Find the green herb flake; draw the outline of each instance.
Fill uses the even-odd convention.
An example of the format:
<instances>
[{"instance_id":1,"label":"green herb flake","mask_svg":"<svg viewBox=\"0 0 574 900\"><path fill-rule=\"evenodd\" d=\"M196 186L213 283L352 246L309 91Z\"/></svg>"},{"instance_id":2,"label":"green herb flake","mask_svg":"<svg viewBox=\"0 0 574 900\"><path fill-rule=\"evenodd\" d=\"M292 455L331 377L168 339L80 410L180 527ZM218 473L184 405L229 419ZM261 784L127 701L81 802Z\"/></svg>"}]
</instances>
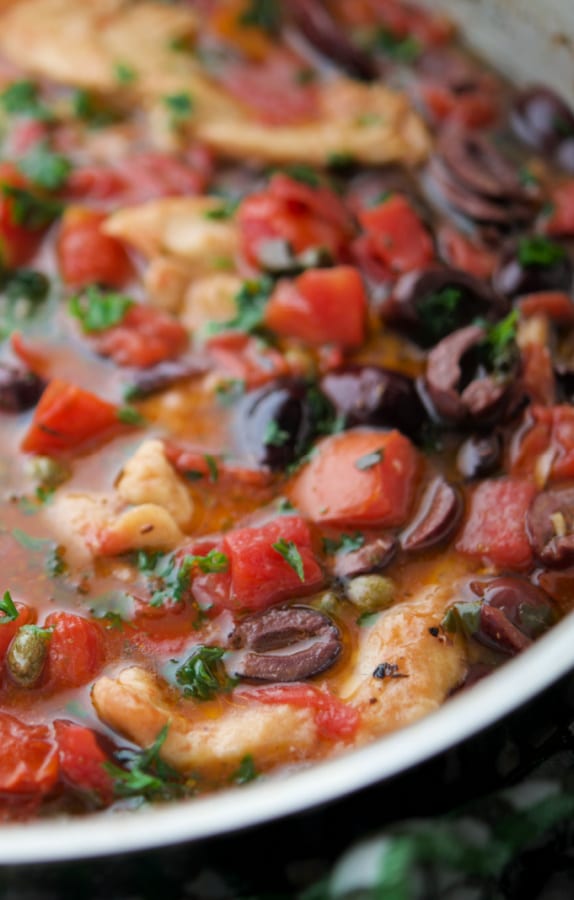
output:
<instances>
[{"instance_id":1,"label":"green herb flake","mask_svg":"<svg viewBox=\"0 0 574 900\"><path fill-rule=\"evenodd\" d=\"M137 80L137 74L135 69L126 63L118 62L114 68L115 77L119 84L126 86L131 84Z\"/></svg>"},{"instance_id":2,"label":"green herb flake","mask_svg":"<svg viewBox=\"0 0 574 900\"><path fill-rule=\"evenodd\" d=\"M284 168L282 171L291 178L313 188L318 188L321 184L320 178L317 172L309 166L302 164L293 164Z\"/></svg>"},{"instance_id":3,"label":"green herb flake","mask_svg":"<svg viewBox=\"0 0 574 900\"><path fill-rule=\"evenodd\" d=\"M400 37L385 27L381 27L376 30L371 46L374 50L381 53L396 62L408 65L416 61L421 54L422 50L421 44L412 36Z\"/></svg>"},{"instance_id":4,"label":"green herb flake","mask_svg":"<svg viewBox=\"0 0 574 900\"><path fill-rule=\"evenodd\" d=\"M90 92L84 89L76 89L71 96L71 100L72 114L77 118L85 123L89 128L98 129L111 125L118 121L120 117L117 111L115 111L105 106L101 98Z\"/></svg>"},{"instance_id":5,"label":"green herb flake","mask_svg":"<svg viewBox=\"0 0 574 900\"><path fill-rule=\"evenodd\" d=\"M54 578L65 574L67 568L64 555L64 548L59 545L52 548L47 557L45 564L46 572L50 578Z\"/></svg>"},{"instance_id":6,"label":"green herb flake","mask_svg":"<svg viewBox=\"0 0 574 900\"><path fill-rule=\"evenodd\" d=\"M304 583L305 579L303 561L300 552L296 545L293 541L286 541L283 537L271 545L273 550L283 557L286 562L296 573L300 581Z\"/></svg>"},{"instance_id":7,"label":"green herb flake","mask_svg":"<svg viewBox=\"0 0 574 900\"><path fill-rule=\"evenodd\" d=\"M256 334L261 332L266 306L273 287L273 282L268 277L257 280L249 280L244 282L240 290L234 298L237 312L233 319L219 323L211 323L209 327L209 333L214 334L227 331L239 331Z\"/></svg>"},{"instance_id":8,"label":"green herb flake","mask_svg":"<svg viewBox=\"0 0 574 900\"><path fill-rule=\"evenodd\" d=\"M566 255L566 250L560 245L542 236L538 235L537 236L521 238L518 243L518 259L521 264L528 267L549 267L565 259Z\"/></svg>"},{"instance_id":9,"label":"green herb flake","mask_svg":"<svg viewBox=\"0 0 574 900\"><path fill-rule=\"evenodd\" d=\"M136 427L143 426L146 422L145 417L135 408L128 404L120 407L117 411L117 419L123 424Z\"/></svg>"},{"instance_id":10,"label":"green herb flake","mask_svg":"<svg viewBox=\"0 0 574 900\"><path fill-rule=\"evenodd\" d=\"M360 615L356 620L356 624L362 627L369 627L375 624L379 617L380 613L378 610L374 612L365 612Z\"/></svg>"},{"instance_id":11,"label":"green herb flake","mask_svg":"<svg viewBox=\"0 0 574 900\"><path fill-rule=\"evenodd\" d=\"M209 476L209 481L213 483L217 482L219 478L219 472L218 463L215 457L209 454L205 454L204 459L208 468Z\"/></svg>"},{"instance_id":12,"label":"green herb flake","mask_svg":"<svg viewBox=\"0 0 574 900\"><path fill-rule=\"evenodd\" d=\"M257 772L252 754L248 754L241 759L238 769L232 774L230 781L237 785L243 785L251 782L258 778L259 773Z\"/></svg>"},{"instance_id":13,"label":"green herb flake","mask_svg":"<svg viewBox=\"0 0 574 900\"><path fill-rule=\"evenodd\" d=\"M42 141L34 146L19 162L18 167L23 174L35 184L50 191L54 191L63 187L68 180L72 167L70 160L63 155L51 150L46 142Z\"/></svg>"},{"instance_id":14,"label":"green herb flake","mask_svg":"<svg viewBox=\"0 0 574 900\"><path fill-rule=\"evenodd\" d=\"M423 329L433 341L438 340L456 330L459 324L459 315L463 294L460 289L452 287L446 287L441 290L422 297L416 304L416 310Z\"/></svg>"},{"instance_id":15,"label":"green herb flake","mask_svg":"<svg viewBox=\"0 0 574 900\"><path fill-rule=\"evenodd\" d=\"M487 328L486 336L481 348L486 357L487 366L497 374L502 375L511 370L519 352L516 343L516 338L519 319L518 310L514 310L501 321Z\"/></svg>"},{"instance_id":16,"label":"green herb flake","mask_svg":"<svg viewBox=\"0 0 574 900\"><path fill-rule=\"evenodd\" d=\"M15 528L12 532L13 538L23 547L28 550L36 552L43 552L50 543L49 540L42 538L36 538L19 528Z\"/></svg>"},{"instance_id":17,"label":"green herb flake","mask_svg":"<svg viewBox=\"0 0 574 900\"><path fill-rule=\"evenodd\" d=\"M6 114L23 116L49 122L53 117L49 109L39 98L39 89L35 83L27 80L21 80L8 85L0 95L0 104Z\"/></svg>"},{"instance_id":18,"label":"green herb flake","mask_svg":"<svg viewBox=\"0 0 574 900\"><path fill-rule=\"evenodd\" d=\"M183 92L174 94L163 96L163 102L169 114L172 127L178 127L187 121L193 116L194 106L193 100L190 94L186 92Z\"/></svg>"},{"instance_id":19,"label":"green herb flake","mask_svg":"<svg viewBox=\"0 0 574 900\"><path fill-rule=\"evenodd\" d=\"M238 208L240 201L236 199L229 198L222 200L221 205L211 208L204 213L204 218L208 220L219 221L225 221L233 218Z\"/></svg>"},{"instance_id":20,"label":"green herb flake","mask_svg":"<svg viewBox=\"0 0 574 900\"><path fill-rule=\"evenodd\" d=\"M227 692L233 688L236 681L228 676L222 662L225 651L221 647L198 645L180 667L176 670L175 677L176 682L182 689L184 696L193 698L200 701L212 700L218 693Z\"/></svg>"},{"instance_id":21,"label":"green herb flake","mask_svg":"<svg viewBox=\"0 0 574 900\"><path fill-rule=\"evenodd\" d=\"M41 303L47 298L50 288L49 279L42 273L32 269L23 268L0 275L0 290L8 300L14 302L21 299L25 299L35 305Z\"/></svg>"},{"instance_id":22,"label":"green herb flake","mask_svg":"<svg viewBox=\"0 0 574 900\"><path fill-rule=\"evenodd\" d=\"M198 568L203 574L227 572L229 566L229 557L224 553L215 549L211 549L206 555L193 555L189 554L184 557L184 563L190 568Z\"/></svg>"},{"instance_id":23,"label":"green herb flake","mask_svg":"<svg viewBox=\"0 0 574 900\"><path fill-rule=\"evenodd\" d=\"M358 531L351 535L343 533L338 539L323 538L323 547L327 555L333 555L338 553L345 554L358 550L365 544L365 536Z\"/></svg>"},{"instance_id":24,"label":"green herb flake","mask_svg":"<svg viewBox=\"0 0 574 900\"><path fill-rule=\"evenodd\" d=\"M3 195L11 201L11 210L15 223L33 231L44 229L60 216L64 208L62 203L54 199L41 197L26 189L3 183L0 188Z\"/></svg>"},{"instance_id":25,"label":"green herb flake","mask_svg":"<svg viewBox=\"0 0 574 900\"><path fill-rule=\"evenodd\" d=\"M121 323L129 310L134 306L134 299L122 293L105 291L96 285L91 285L82 293L71 298L68 308L71 315L79 320L84 332L89 334L101 332Z\"/></svg>"},{"instance_id":26,"label":"green herb flake","mask_svg":"<svg viewBox=\"0 0 574 900\"><path fill-rule=\"evenodd\" d=\"M0 612L3 614L0 617L0 625L15 621L18 617L19 613L15 605L10 592L6 590L0 602Z\"/></svg>"},{"instance_id":27,"label":"green herb flake","mask_svg":"<svg viewBox=\"0 0 574 900\"><path fill-rule=\"evenodd\" d=\"M218 383L215 389L215 393L218 400L223 406L230 406L242 397L246 390L246 382L242 379L226 379Z\"/></svg>"},{"instance_id":28,"label":"green herb flake","mask_svg":"<svg viewBox=\"0 0 574 900\"><path fill-rule=\"evenodd\" d=\"M141 797L146 800L165 800L184 796L191 791L179 773L161 759L160 754L168 734L168 725L164 725L153 744L145 750L122 750L118 755L124 768L109 762L103 763L103 768L114 780L114 793L118 798Z\"/></svg>"},{"instance_id":29,"label":"green herb flake","mask_svg":"<svg viewBox=\"0 0 574 900\"><path fill-rule=\"evenodd\" d=\"M285 445L290 440L290 433L281 428L275 420L271 420L267 423L263 437L263 442L266 446L281 447Z\"/></svg>"},{"instance_id":30,"label":"green herb flake","mask_svg":"<svg viewBox=\"0 0 574 900\"><path fill-rule=\"evenodd\" d=\"M329 154L326 161L329 168L336 169L345 169L351 167L356 163L356 159L351 153L344 151L336 151Z\"/></svg>"},{"instance_id":31,"label":"green herb flake","mask_svg":"<svg viewBox=\"0 0 574 900\"><path fill-rule=\"evenodd\" d=\"M249 0L247 7L242 13L239 18L239 24L246 27L256 27L270 34L276 34L280 27L281 23L281 13L280 4L275 0Z\"/></svg>"},{"instance_id":32,"label":"green herb flake","mask_svg":"<svg viewBox=\"0 0 574 900\"><path fill-rule=\"evenodd\" d=\"M380 448L359 458L355 462L355 468L361 471L369 470L384 460L384 448Z\"/></svg>"}]
</instances>

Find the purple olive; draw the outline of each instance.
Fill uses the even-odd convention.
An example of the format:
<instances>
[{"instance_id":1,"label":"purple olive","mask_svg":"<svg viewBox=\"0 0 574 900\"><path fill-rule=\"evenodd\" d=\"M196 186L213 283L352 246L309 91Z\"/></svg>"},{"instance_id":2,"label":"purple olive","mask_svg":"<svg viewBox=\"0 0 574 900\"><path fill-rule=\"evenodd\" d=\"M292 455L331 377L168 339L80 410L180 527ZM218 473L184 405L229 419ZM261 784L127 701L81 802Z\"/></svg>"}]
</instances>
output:
<instances>
[{"instance_id":1,"label":"purple olive","mask_svg":"<svg viewBox=\"0 0 574 900\"><path fill-rule=\"evenodd\" d=\"M538 151L552 156L565 143L574 138L574 112L562 98L550 88L536 85L523 90L516 95L511 112L511 124L516 134L524 143Z\"/></svg>"},{"instance_id":2,"label":"purple olive","mask_svg":"<svg viewBox=\"0 0 574 900\"><path fill-rule=\"evenodd\" d=\"M292 0L286 5L297 29L313 48L338 68L352 76L367 81L375 79L378 73L371 56L353 44L346 31L338 24L329 11L326 5L315 0Z\"/></svg>"},{"instance_id":3,"label":"purple olive","mask_svg":"<svg viewBox=\"0 0 574 900\"><path fill-rule=\"evenodd\" d=\"M462 498L458 490L439 476L430 484L425 493L419 508L412 523L401 536L401 544L404 550L411 551L425 550L447 540L454 532L458 526L463 512L463 505Z\"/></svg>"},{"instance_id":4,"label":"purple olive","mask_svg":"<svg viewBox=\"0 0 574 900\"><path fill-rule=\"evenodd\" d=\"M411 437L416 437L427 420L427 415L417 393L412 379L401 373L371 365L354 365L325 375L320 382L320 388L348 427L371 425L382 427L395 427Z\"/></svg>"},{"instance_id":5,"label":"purple olive","mask_svg":"<svg viewBox=\"0 0 574 900\"><path fill-rule=\"evenodd\" d=\"M37 404L46 386L43 380L31 372L22 369L11 367L5 364L0 364L0 411L14 413L22 412L32 408Z\"/></svg>"},{"instance_id":6,"label":"purple olive","mask_svg":"<svg viewBox=\"0 0 574 900\"><path fill-rule=\"evenodd\" d=\"M493 283L496 290L507 297L516 297L520 295L548 291L570 291L573 283L574 268L566 250L559 244L540 236L522 238L516 246L506 251L496 272L493 277Z\"/></svg>"},{"instance_id":7,"label":"purple olive","mask_svg":"<svg viewBox=\"0 0 574 900\"><path fill-rule=\"evenodd\" d=\"M329 402L317 388L311 387L302 379L284 378L246 395L237 407L236 429L238 442L245 453L256 463L274 470L282 470L291 464L303 454L324 423L333 414Z\"/></svg>"},{"instance_id":8,"label":"purple olive","mask_svg":"<svg viewBox=\"0 0 574 900\"><path fill-rule=\"evenodd\" d=\"M527 516L527 529L532 546L537 557L547 568L564 568L574 563L574 487L570 486L547 490L537 495L532 503Z\"/></svg>"},{"instance_id":9,"label":"purple olive","mask_svg":"<svg viewBox=\"0 0 574 900\"><path fill-rule=\"evenodd\" d=\"M405 275L398 281L392 296L383 307L383 316L385 320L405 329L412 338L424 347L431 346L455 330L469 324L478 318L494 321L505 316L509 310L508 300L494 291L482 281L460 270L449 268L432 267L423 271L412 272Z\"/></svg>"},{"instance_id":10,"label":"purple olive","mask_svg":"<svg viewBox=\"0 0 574 900\"><path fill-rule=\"evenodd\" d=\"M496 472L500 467L502 460L503 445L502 436L498 432L482 435L472 435L461 445L457 457L457 469L465 479L471 480L486 477Z\"/></svg>"},{"instance_id":11,"label":"purple olive","mask_svg":"<svg viewBox=\"0 0 574 900\"><path fill-rule=\"evenodd\" d=\"M540 588L523 578L516 576L501 576L485 581L477 581L470 584L470 591L481 600L480 625L474 636L478 641L494 649L514 655L547 630L553 623L556 617L550 597Z\"/></svg>"},{"instance_id":12,"label":"purple olive","mask_svg":"<svg viewBox=\"0 0 574 900\"><path fill-rule=\"evenodd\" d=\"M339 554L335 557L333 571L337 578L352 578L358 576L380 571L385 568L394 556L398 547L397 539L392 534L384 534L366 542L363 546L356 550L350 552Z\"/></svg>"},{"instance_id":13,"label":"purple olive","mask_svg":"<svg viewBox=\"0 0 574 900\"><path fill-rule=\"evenodd\" d=\"M191 360L182 359L178 360L167 360L146 369L136 369L131 373L130 382L125 394L131 399L144 398L152 395L183 381L196 377L205 373L207 366L198 360Z\"/></svg>"},{"instance_id":14,"label":"purple olive","mask_svg":"<svg viewBox=\"0 0 574 900\"><path fill-rule=\"evenodd\" d=\"M230 646L237 651L225 665L233 676L257 682L289 682L305 680L324 671L332 666L341 654L342 646L340 631L330 618L317 610L301 606L289 606L269 609L253 614L238 624L231 636Z\"/></svg>"}]
</instances>

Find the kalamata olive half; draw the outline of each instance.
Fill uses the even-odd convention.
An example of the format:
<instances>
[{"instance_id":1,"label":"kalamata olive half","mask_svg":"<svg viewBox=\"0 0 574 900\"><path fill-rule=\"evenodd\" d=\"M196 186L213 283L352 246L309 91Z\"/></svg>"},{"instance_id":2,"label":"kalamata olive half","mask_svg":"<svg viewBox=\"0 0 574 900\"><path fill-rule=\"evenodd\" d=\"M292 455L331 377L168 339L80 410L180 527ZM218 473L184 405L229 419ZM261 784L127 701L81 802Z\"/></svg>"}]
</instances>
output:
<instances>
[{"instance_id":1,"label":"kalamata olive half","mask_svg":"<svg viewBox=\"0 0 574 900\"><path fill-rule=\"evenodd\" d=\"M236 428L238 443L245 453L256 463L274 470L282 470L295 461L305 450L321 426L321 419L325 420L332 412L329 402L317 388L311 387L302 379L286 378L276 381L256 391L249 393L240 403L237 410Z\"/></svg>"},{"instance_id":2,"label":"kalamata olive half","mask_svg":"<svg viewBox=\"0 0 574 900\"><path fill-rule=\"evenodd\" d=\"M412 380L404 374L372 365L354 365L325 375L320 382L320 388L348 427L371 425L382 427L395 427L410 437L417 437L428 418Z\"/></svg>"},{"instance_id":3,"label":"kalamata olive half","mask_svg":"<svg viewBox=\"0 0 574 900\"><path fill-rule=\"evenodd\" d=\"M461 519L463 508L462 498L459 491L440 477L432 481L425 493L412 523L403 533L400 538L403 549L409 551L416 551L430 548L446 540L454 533Z\"/></svg>"},{"instance_id":4,"label":"kalamata olive half","mask_svg":"<svg viewBox=\"0 0 574 900\"><path fill-rule=\"evenodd\" d=\"M535 85L520 91L514 101L511 113L511 125L517 136L529 146L540 152L553 155L564 142L574 137L574 112L558 94L546 86Z\"/></svg>"},{"instance_id":5,"label":"kalamata olive half","mask_svg":"<svg viewBox=\"0 0 574 900\"><path fill-rule=\"evenodd\" d=\"M231 636L230 645L237 653L231 653L226 661L226 666L231 675L252 681L263 682L293 682L307 679L324 671L333 665L342 651L342 644L339 630L329 617L317 610L301 606L288 606L268 609L250 616L237 625Z\"/></svg>"},{"instance_id":6,"label":"kalamata olive half","mask_svg":"<svg viewBox=\"0 0 574 900\"><path fill-rule=\"evenodd\" d=\"M377 70L371 57L361 49L353 44L347 34L332 16L326 5L315 0L292 0L286 6L292 21L311 46L338 68L354 77L365 80L371 80L377 77Z\"/></svg>"},{"instance_id":7,"label":"kalamata olive half","mask_svg":"<svg viewBox=\"0 0 574 900\"><path fill-rule=\"evenodd\" d=\"M356 550L340 554L335 557L333 572L339 578L348 578L380 571L385 568L395 554L399 544L392 534L384 534L366 542L363 546Z\"/></svg>"},{"instance_id":8,"label":"kalamata olive half","mask_svg":"<svg viewBox=\"0 0 574 900\"><path fill-rule=\"evenodd\" d=\"M45 388L45 382L36 375L31 372L9 366L5 364L0 364L0 411L13 413L22 412L32 408L37 404Z\"/></svg>"},{"instance_id":9,"label":"kalamata olive half","mask_svg":"<svg viewBox=\"0 0 574 900\"><path fill-rule=\"evenodd\" d=\"M540 236L521 239L516 246L506 251L496 272L493 277L493 283L496 290L507 297L515 297L520 295L548 291L562 291L569 292L572 286L574 271L572 263L565 248L559 244Z\"/></svg>"},{"instance_id":10,"label":"kalamata olive half","mask_svg":"<svg viewBox=\"0 0 574 900\"><path fill-rule=\"evenodd\" d=\"M537 557L548 568L563 568L574 563L574 487L570 486L543 491L533 500L527 516L527 529L532 546Z\"/></svg>"},{"instance_id":11,"label":"kalamata olive half","mask_svg":"<svg viewBox=\"0 0 574 900\"><path fill-rule=\"evenodd\" d=\"M516 576L501 576L485 581L477 581L470 584L470 591L481 599L480 626L474 637L482 643L495 649L512 654L519 652L534 639L546 631L553 623L556 617L550 597L540 588L523 578Z\"/></svg>"},{"instance_id":12,"label":"kalamata olive half","mask_svg":"<svg viewBox=\"0 0 574 900\"><path fill-rule=\"evenodd\" d=\"M130 375L130 381L125 395L131 399L148 397L180 382L200 375L205 372L207 365L199 360L165 360L147 369L135 369Z\"/></svg>"},{"instance_id":13,"label":"kalamata olive half","mask_svg":"<svg viewBox=\"0 0 574 900\"><path fill-rule=\"evenodd\" d=\"M448 268L433 267L423 271L408 273L399 280L391 298L383 308L383 315L386 320L404 328L413 339L425 347L431 346L457 329L469 324L478 318L494 321L505 316L509 310L508 300L491 289L482 281L460 270Z\"/></svg>"},{"instance_id":14,"label":"kalamata olive half","mask_svg":"<svg viewBox=\"0 0 574 900\"><path fill-rule=\"evenodd\" d=\"M497 432L488 434L471 436L461 445L457 457L457 466L458 470L464 478L470 480L485 477L494 473L500 467L502 460L503 443L501 435Z\"/></svg>"}]
</instances>

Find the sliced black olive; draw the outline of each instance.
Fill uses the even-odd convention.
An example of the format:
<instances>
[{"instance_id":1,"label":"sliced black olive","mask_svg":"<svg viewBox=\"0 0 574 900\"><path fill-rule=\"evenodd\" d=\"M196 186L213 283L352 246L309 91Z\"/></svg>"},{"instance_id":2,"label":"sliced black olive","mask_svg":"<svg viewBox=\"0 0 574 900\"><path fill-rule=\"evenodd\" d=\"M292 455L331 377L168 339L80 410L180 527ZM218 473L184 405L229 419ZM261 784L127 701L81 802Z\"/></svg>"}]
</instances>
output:
<instances>
[{"instance_id":1,"label":"sliced black olive","mask_svg":"<svg viewBox=\"0 0 574 900\"><path fill-rule=\"evenodd\" d=\"M458 526L462 515L463 504L460 492L440 476L430 484L423 498L414 520L407 530L401 535L401 544L404 550L415 551L427 549L444 541L452 535Z\"/></svg>"},{"instance_id":2,"label":"sliced black olive","mask_svg":"<svg viewBox=\"0 0 574 900\"><path fill-rule=\"evenodd\" d=\"M527 515L527 529L532 546L537 557L548 568L563 568L574 563L574 487L563 487L542 492L534 500Z\"/></svg>"},{"instance_id":3,"label":"sliced black olive","mask_svg":"<svg viewBox=\"0 0 574 900\"><path fill-rule=\"evenodd\" d=\"M540 152L552 155L566 142L574 138L574 112L563 99L550 88L536 85L523 90L517 94L512 107L511 116L511 124L517 136L529 146Z\"/></svg>"},{"instance_id":4,"label":"sliced black olive","mask_svg":"<svg viewBox=\"0 0 574 900\"><path fill-rule=\"evenodd\" d=\"M43 380L31 372L9 366L5 364L0 364L0 411L14 413L26 411L37 404L46 386Z\"/></svg>"},{"instance_id":5,"label":"sliced black olive","mask_svg":"<svg viewBox=\"0 0 574 900\"><path fill-rule=\"evenodd\" d=\"M471 325L453 333L443 340L429 353L425 381L426 390L437 414L446 422L456 425L490 426L504 420L515 412L519 404L520 389L516 379L520 363L518 351L510 345L505 350L507 369L505 373L490 363L486 330L477 325Z\"/></svg>"},{"instance_id":6,"label":"sliced black olive","mask_svg":"<svg viewBox=\"0 0 574 900\"><path fill-rule=\"evenodd\" d=\"M461 445L457 457L457 469L468 480L485 477L494 473L501 466L503 445L502 436L497 432L483 435L472 435Z\"/></svg>"},{"instance_id":7,"label":"sliced black olive","mask_svg":"<svg viewBox=\"0 0 574 900\"><path fill-rule=\"evenodd\" d=\"M371 80L377 77L377 70L372 59L362 50L353 44L347 34L330 13L326 5L315 0L292 0L287 6L290 15L297 28L304 36L312 47L336 66L354 77L365 80Z\"/></svg>"},{"instance_id":8,"label":"sliced black olive","mask_svg":"<svg viewBox=\"0 0 574 900\"><path fill-rule=\"evenodd\" d=\"M482 281L460 270L448 268L433 267L426 270L409 273L399 280L389 301L383 308L383 315L385 319L407 330L410 337L425 347L431 346L457 329L469 324L478 318L494 321L505 316L509 309L508 300L491 289Z\"/></svg>"},{"instance_id":9,"label":"sliced black olive","mask_svg":"<svg viewBox=\"0 0 574 900\"><path fill-rule=\"evenodd\" d=\"M411 437L418 436L428 419L423 405L418 396L413 380L404 374L372 365L354 365L325 375L320 382L321 390L332 404L338 415L342 417L347 427L370 425L382 427L395 427Z\"/></svg>"},{"instance_id":10,"label":"sliced black olive","mask_svg":"<svg viewBox=\"0 0 574 900\"><path fill-rule=\"evenodd\" d=\"M357 550L337 555L334 564L334 574L340 578L348 578L380 571L386 567L395 554L398 546L396 539L393 535L383 535L367 542Z\"/></svg>"},{"instance_id":11,"label":"sliced black olive","mask_svg":"<svg viewBox=\"0 0 574 900\"><path fill-rule=\"evenodd\" d=\"M547 291L570 291L573 282L574 268L566 250L559 244L539 236L521 239L516 246L506 251L496 272L493 277L493 283L496 290L507 297L514 297L525 294Z\"/></svg>"},{"instance_id":12,"label":"sliced black olive","mask_svg":"<svg viewBox=\"0 0 574 900\"><path fill-rule=\"evenodd\" d=\"M317 610L301 606L291 606L268 609L250 616L237 625L231 637L230 646L240 652L226 662L229 672L235 677L262 682L293 682L307 679L324 671L333 665L342 651L340 631L330 618Z\"/></svg>"},{"instance_id":13,"label":"sliced black olive","mask_svg":"<svg viewBox=\"0 0 574 900\"><path fill-rule=\"evenodd\" d=\"M125 393L128 399L134 399L148 397L178 383L200 375L206 371L206 367L198 360L168 360L146 369L135 369L130 376L130 381Z\"/></svg>"},{"instance_id":14,"label":"sliced black olive","mask_svg":"<svg viewBox=\"0 0 574 900\"><path fill-rule=\"evenodd\" d=\"M516 576L500 576L487 581L473 582L470 586L471 592L481 599L480 626L475 636L477 640L493 648L513 654L521 651L534 639L546 631L553 623L556 616L550 597L540 588L523 578Z\"/></svg>"},{"instance_id":15,"label":"sliced black olive","mask_svg":"<svg viewBox=\"0 0 574 900\"><path fill-rule=\"evenodd\" d=\"M325 420L332 412L329 402L317 388L311 387L303 380L294 378L284 378L246 395L238 406L236 424L238 442L246 454L256 463L274 470L284 469L301 456L321 427L321 419Z\"/></svg>"}]
</instances>

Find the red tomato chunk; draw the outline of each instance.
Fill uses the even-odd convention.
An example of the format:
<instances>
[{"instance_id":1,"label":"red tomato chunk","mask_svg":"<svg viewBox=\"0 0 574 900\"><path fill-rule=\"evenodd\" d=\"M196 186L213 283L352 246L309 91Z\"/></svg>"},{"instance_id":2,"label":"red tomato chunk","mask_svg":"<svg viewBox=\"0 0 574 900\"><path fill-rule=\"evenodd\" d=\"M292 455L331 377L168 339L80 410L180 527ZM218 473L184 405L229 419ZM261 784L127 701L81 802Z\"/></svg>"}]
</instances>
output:
<instances>
[{"instance_id":1,"label":"red tomato chunk","mask_svg":"<svg viewBox=\"0 0 574 900\"><path fill-rule=\"evenodd\" d=\"M475 490L472 496L469 515L461 535L457 542L457 549L468 556L480 558L499 566L512 569L525 569L532 563L532 552L526 531L526 516L530 505L537 491L536 487L532 482L520 479L503 478L484 481Z\"/></svg>"},{"instance_id":2,"label":"red tomato chunk","mask_svg":"<svg viewBox=\"0 0 574 900\"><path fill-rule=\"evenodd\" d=\"M95 792L102 803L109 803L113 798L113 782L111 776L104 770L104 764L108 761L108 757L98 742L96 733L89 728L64 720L55 720L54 729L58 746L61 776L74 787L86 791Z\"/></svg>"},{"instance_id":3,"label":"red tomato chunk","mask_svg":"<svg viewBox=\"0 0 574 900\"><path fill-rule=\"evenodd\" d=\"M51 737L48 727L41 725L28 725L5 713L0 713L0 792L20 794L46 794L53 788L58 778L59 766L57 747Z\"/></svg>"},{"instance_id":4,"label":"red tomato chunk","mask_svg":"<svg viewBox=\"0 0 574 900\"><path fill-rule=\"evenodd\" d=\"M426 228L405 197L395 193L377 206L362 211L359 216L360 222L368 237L369 245L372 255L381 263L397 275L424 267L431 263L434 257L433 242Z\"/></svg>"},{"instance_id":5,"label":"red tomato chunk","mask_svg":"<svg viewBox=\"0 0 574 900\"><path fill-rule=\"evenodd\" d=\"M61 276L67 285L78 288L85 287L93 283L119 288L124 286L133 275L133 268L127 252L120 241L106 234L102 229L102 225L106 218L105 214L81 207L69 207L63 218L57 245L58 260Z\"/></svg>"},{"instance_id":6,"label":"red tomato chunk","mask_svg":"<svg viewBox=\"0 0 574 900\"><path fill-rule=\"evenodd\" d=\"M146 368L180 355L186 348L189 340L187 331L179 322L163 311L141 304L135 304L128 309L121 323L108 329L94 341L100 355L112 358L117 365Z\"/></svg>"},{"instance_id":7,"label":"red tomato chunk","mask_svg":"<svg viewBox=\"0 0 574 900\"><path fill-rule=\"evenodd\" d=\"M64 612L56 612L49 615L44 624L44 628L53 628L49 641L45 678L48 685L55 690L83 686L92 680L102 668L105 658L103 634L96 623L80 616Z\"/></svg>"}]
</instances>

